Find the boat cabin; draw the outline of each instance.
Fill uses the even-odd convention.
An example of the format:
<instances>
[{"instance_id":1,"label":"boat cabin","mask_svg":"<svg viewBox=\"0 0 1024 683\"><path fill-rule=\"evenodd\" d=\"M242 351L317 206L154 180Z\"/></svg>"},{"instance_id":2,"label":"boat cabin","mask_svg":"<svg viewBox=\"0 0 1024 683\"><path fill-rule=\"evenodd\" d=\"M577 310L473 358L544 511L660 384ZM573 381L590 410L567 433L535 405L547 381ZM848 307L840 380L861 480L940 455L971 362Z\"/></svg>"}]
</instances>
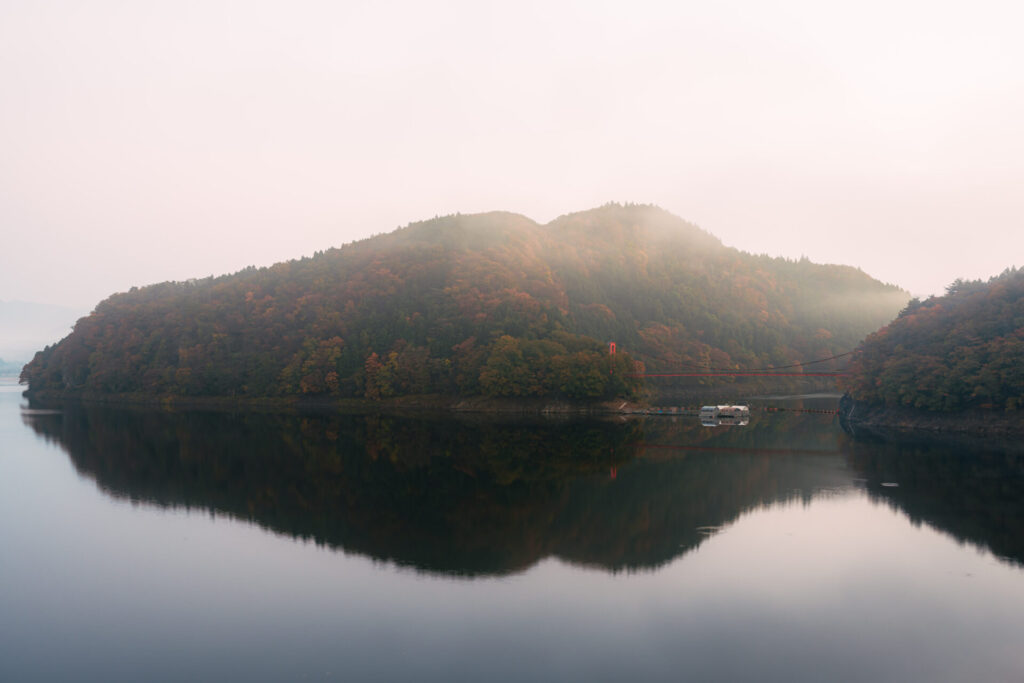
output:
<instances>
[{"instance_id":1,"label":"boat cabin","mask_svg":"<svg viewBox=\"0 0 1024 683\"><path fill-rule=\"evenodd\" d=\"M716 405L712 406L703 406L700 411L700 419L703 426L711 427L724 425L743 426L748 425L750 412L748 406L742 405Z\"/></svg>"}]
</instances>

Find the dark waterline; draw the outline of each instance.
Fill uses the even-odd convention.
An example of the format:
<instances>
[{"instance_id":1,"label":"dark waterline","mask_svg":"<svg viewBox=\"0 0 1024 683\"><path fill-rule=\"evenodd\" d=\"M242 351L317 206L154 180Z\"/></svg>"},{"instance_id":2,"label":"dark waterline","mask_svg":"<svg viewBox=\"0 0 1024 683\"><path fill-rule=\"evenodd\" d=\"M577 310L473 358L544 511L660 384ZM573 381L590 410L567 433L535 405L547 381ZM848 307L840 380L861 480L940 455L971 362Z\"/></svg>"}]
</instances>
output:
<instances>
[{"instance_id":1,"label":"dark waterline","mask_svg":"<svg viewBox=\"0 0 1024 683\"><path fill-rule=\"evenodd\" d=\"M748 427L702 428L691 419L537 422L154 412L78 407L55 413L23 413L17 389L0 386L0 680L553 680L1019 680L1024 674L1018 639L1024 625L1024 475L1021 458L1004 450L855 442L841 433L829 415L756 412Z\"/></svg>"}]
</instances>

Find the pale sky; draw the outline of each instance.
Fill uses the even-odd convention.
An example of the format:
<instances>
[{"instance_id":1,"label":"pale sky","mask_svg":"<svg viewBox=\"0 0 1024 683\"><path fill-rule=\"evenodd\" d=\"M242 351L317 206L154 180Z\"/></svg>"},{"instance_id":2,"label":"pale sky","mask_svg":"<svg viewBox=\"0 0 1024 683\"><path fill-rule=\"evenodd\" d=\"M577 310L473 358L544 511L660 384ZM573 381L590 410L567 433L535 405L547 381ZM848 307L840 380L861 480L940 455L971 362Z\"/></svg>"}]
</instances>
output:
<instances>
[{"instance_id":1,"label":"pale sky","mask_svg":"<svg viewBox=\"0 0 1024 683\"><path fill-rule=\"evenodd\" d=\"M104 297L135 285L227 273L249 265L269 265L437 215L506 209L543 221L610 201L656 203L746 251L854 265L920 295L940 292L955 277L987 278L1024 259L1024 2L781 2L401 2L0 0L0 298L90 307Z\"/></svg>"}]
</instances>

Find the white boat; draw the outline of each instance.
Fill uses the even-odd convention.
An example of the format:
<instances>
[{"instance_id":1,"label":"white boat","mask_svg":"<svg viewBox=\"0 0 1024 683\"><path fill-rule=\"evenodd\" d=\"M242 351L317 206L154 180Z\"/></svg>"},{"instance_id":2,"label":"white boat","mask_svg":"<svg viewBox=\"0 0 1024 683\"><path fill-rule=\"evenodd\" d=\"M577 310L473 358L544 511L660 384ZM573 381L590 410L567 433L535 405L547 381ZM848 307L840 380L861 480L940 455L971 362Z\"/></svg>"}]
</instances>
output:
<instances>
[{"instance_id":1,"label":"white boat","mask_svg":"<svg viewBox=\"0 0 1024 683\"><path fill-rule=\"evenodd\" d=\"M702 425L710 427L723 425L744 426L748 424L750 412L748 406L742 405L712 405L707 406L703 406L700 411L700 418Z\"/></svg>"},{"instance_id":2,"label":"white boat","mask_svg":"<svg viewBox=\"0 0 1024 683\"><path fill-rule=\"evenodd\" d=\"M749 407L745 405L710 405L701 407L700 414L701 417L741 417L745 416L749 417Z\"/></svg>"}]
</instances>

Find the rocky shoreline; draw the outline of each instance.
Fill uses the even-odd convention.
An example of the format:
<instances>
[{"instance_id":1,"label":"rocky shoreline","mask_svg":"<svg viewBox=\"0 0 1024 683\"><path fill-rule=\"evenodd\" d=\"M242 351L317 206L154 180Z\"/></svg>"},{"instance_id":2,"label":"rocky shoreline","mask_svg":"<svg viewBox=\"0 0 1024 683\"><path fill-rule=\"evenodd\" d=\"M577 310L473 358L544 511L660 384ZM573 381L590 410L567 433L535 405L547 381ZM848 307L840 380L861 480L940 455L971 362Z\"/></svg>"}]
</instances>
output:
<instances>
[{"instance_id":1,"label":"rocky shoreline","mask_svg":"<svg viewBox=\"0 0 1024 683\"><path fill-rule=\"evenodd\" d=\"M860 432L887 433L899 432L906 433L910 432L940 434L957 434L978 437L1015 437L1024 436L1024 411L1004 412L974 410L955 413L941 413L904 408L880 406L859 401L846 394L839 401L839 420L844 430L855 435Z\"/></svg>"}]
</instances>

